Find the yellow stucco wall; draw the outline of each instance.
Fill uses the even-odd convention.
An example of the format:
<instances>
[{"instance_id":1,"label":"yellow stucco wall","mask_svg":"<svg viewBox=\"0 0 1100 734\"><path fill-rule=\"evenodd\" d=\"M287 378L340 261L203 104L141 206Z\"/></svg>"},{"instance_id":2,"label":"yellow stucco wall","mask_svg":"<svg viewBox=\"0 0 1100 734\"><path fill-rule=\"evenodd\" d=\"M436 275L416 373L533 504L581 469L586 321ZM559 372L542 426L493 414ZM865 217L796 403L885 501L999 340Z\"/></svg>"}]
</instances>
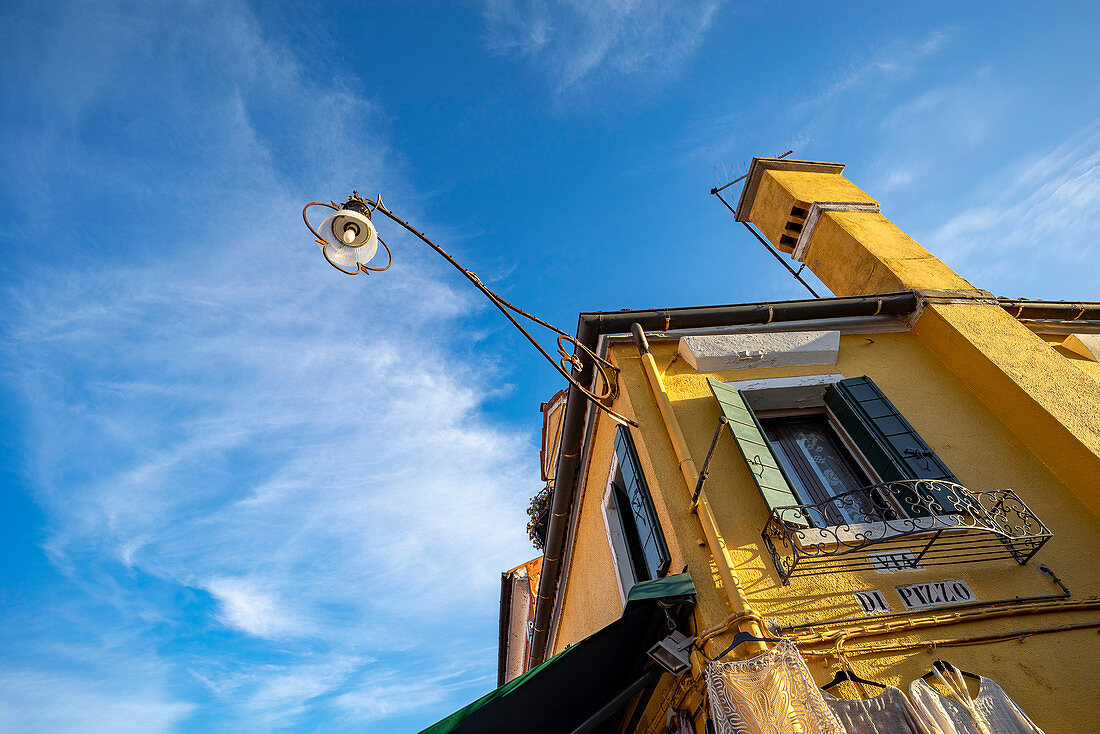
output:
<instances>
[{"instance_id":1,"label":"yellow stucco wall","mask_svg":"<svg viewBox=\"0 0 1100 734\"><path fill-rule=\"evenodd\" d=\"M862 614L851 591L879 588L897 612L905 610L892 586L930 580L964 579L980 601L1056 593L1058 588L1036 570L1038 563L1048 563L1073 591L1075 599L1093 597L1100 589L1100 521L1056 475L914 332L843 335L837 365L697 373L676 356L676 343L654 343L653 352L693 457L701 466L719 414L705 377L725 381L836 372L849 376L869 374L966 486L975 490L1012 487L1055 534L1027 567L1005 560L887 574L860 572L792 579L789 586L783 586L759 536L766 520L765 506L733 442L724 436L716 451L707 488L722 532L731 543L739 576L754 609L786 625ZM1100 644L1094 630L1032 637L1025 641L946 650L943 657L995 679L1048 731L1066 731L1094 705L1086 694L1100 676ZM633 435L677 570L687 564L699 590L699 609L703 627L721 622L730 612L705 548L697 518L689 510L688 493L632 344L614 347L624 396L641 426ZM610 459L614 423L601 419L584 497L555 652L615 619L621 610L600 507ZM930 629L884 638L890 641L966 636L1096 620L1094 611L998 619ZM920 652L854 659L857 670L868 678L904 685L927 669L932 657ZM811 668L823 683L832 673L817 663ZM1049 688L1060 690L1052 699Z\"/></svg>"},{"instance_id":2,"label":"yellow stucco wall","mask_svg":"<svg viewBox=\"0 0 1100 734\"><path fill-rule=\"evenodd\" d=\"M814 201L835 201L869 203L876 203L874 199L841 175L832 173L810 173L774 170L768 170L761 175L753 205L750 210L749 218L773 243L779 246L779 239L790 216L793 205L806 208Z\"/></svg>"},{"instance_id":3,"label":"yellow stucco wall","mask_svg":"<svg viewBox=\"0 0 1100 734\"><path fill-rule=\"evenodd\" d=\"M1005 560L886 574L863 572L796 578L784 587L760 538L767 512L747 467L728 436L719 442L707 488L723 534L731 542L738 573L753 607L766 617L787 625L863 614L850 592L878 588L889 599L895 611L905 611L892 586L934 580L964 579L980 601L1057 593L1057 587L1035 569L1040 562L1049 564L1074 592L1074 598L1087 598L1100 590L1100 521L1010 429L912 333L843 335L837 367L796 367L697 373L675 355L675 343L654 344L655 361L667 370L664 381L693 457L701 465L720 412L706 382L706 376L725 381L832 372L872 378L967 487L976 490L1012 487L1052 530L1055 536L1027 567ZM996 679L1047 731L1066 731L1095 705L1086 694L1100 675L1100 643L1094 630L1030 638L1025 644L1014 642L944 651L943 657ZM678 538L701 537L696 517L689 512L686 491L669 448L660 450L662 463L674 471L645 467L652 492L660 495L665 511L661 524ZM993 633L1098 619L1095 612L998 619L926 630L888 638L892 641ZM623 383L641 417L641 433L646 446L669 444L630 344L616 348ZM904 685L927 670L932 658L923 652L855 659L856 668L868 678ZM691 570L700 592L700 608L707 625L721 621L729 612L712 576L705 573L707 562L694 556ZM813 672L825 682L832 672L817 664ZM1061 689L1054 704L1049 688Z\"/></svg>"},{"instance_id":4,"label":"yellow stucco wall","mask_svg":"<svg viewBox=\"0 0 1100 734\"><path fill-rule=\"evenodd\" d=\"M938 288L969 289L972 285L955 273L881 214L853 212L823 212L812 234L805 258L806 265L837 295L889 293L918 288ZM862 244L870 240L878 243L872 251Z\"/></svg>"},{"instance_id":5,"label":"yellow stucco wall","mask_svg":"<svg viewBox=\"0 0 1100 734\"><path fill-rule=\"evenodd\" d=\"M553 641L552 653L557 653L618 618L623 609L608 542L602 506L618 425L601 413L598 417L589 470L582 491L575 546L564 575L566 579L562 607ZM671 497L665 487L683 487L683 481L667 435L631 429L631 434L671 556L669 573L677 573L686 566L696 569L708 569L714 580L711 586L700 588L699 598L715 609L727 609L715 568L710 570L711 562L699 523L683 521L681 497ZM632 376L631 390L624 390L615 408L642 425L660 425L657 404L643 394L637 409L631 404L630 395L647 388L637 354L619 350L614 361Z\"/></svg>"},{"instance_id":6,"label":"yellow stucco wall","mask_svg":"<svg viewBox=\"0 0 1100 734\"><path fill-rule=\"evenodd\" d=\"M906 610L893 587L925 581L963 579L981 602L1059 593L1058 587L1036 569L1043 562L1071 588L1073 601L1098 599L1100 581L1100 366L1056 346L1065 337L1037 336L964 280L880 214L828 212L822 216L807 254L807 263L837 295L863 295L907 289L958 289L966 303L951 303L951 294L930 295L910 331L842 335L837 365L698 373L676 356L676 341L652 340L653 354L694 462L701 467L720 412L705 378L727 381L838 372L847 377L868 374L965 485L972 490L1012 488L1049 528L1054 536L1025 567L1007 558L893 573L847 572L798 578L783 586L761 537L768 513L746 465L728 434L719 441L706 488L721 532L730 545L737 572L752 608L783 626L863 615L851 592L878 588L898 613ZM1100 636L1093 628L941 650L942 657L995 680L1048 732L1092 731L1100 713L1096 681L1100 679ZM621 369L618 410L635 417L641 427L632 432L673 559L673 573L687 564L699 592L696 623L701 628L721 622L730 612L682 475L633 343L619 341L610 354ZM601 416L587 479L554 651L580 639L618 616L620 603L600 509L615 425ZM793 171L765 171L749 216L774 244L784 229L792 206L817 201L874 201L841 175ZM973 620L849 641L848 649L1100 622L1100 611L1076 610ZM850 661L860 675L903 687L927 670L933 658L927 650L857 656ZM831 678L836 662L812 656L827 649L805 644L814 675L822 682ZM663 713L656 696L644 721L655 726Z\"/></svg>"},{"instance_id":7,"label":"yellow stucco wall","mask_svg":"<svg viewBox=\"0 0 1100 734\"><path fill-rule=\"evenodd\" d=\"M1100 489L1097 485L1100 464L1100 384L1077 365L1081 362L1064 357L999 307L968 304L940 304L928 306L915 326L915 331L966 384L1027 444L1094 514L1100 515Z\"/></svg>"},{"instance_id":8,"label":"yellow stucco wall","mask_svg":"<svg viewBox=\"0 0 1100 734\"><path fill-rule=\"evenodd\" d=\"M1095 380L1100 381L1100 363L1082 356L1061 346L1067 336L1066 334L1038 334L1054 351L1067 359L1069 363Z\"/></svg>"}]
</instances>

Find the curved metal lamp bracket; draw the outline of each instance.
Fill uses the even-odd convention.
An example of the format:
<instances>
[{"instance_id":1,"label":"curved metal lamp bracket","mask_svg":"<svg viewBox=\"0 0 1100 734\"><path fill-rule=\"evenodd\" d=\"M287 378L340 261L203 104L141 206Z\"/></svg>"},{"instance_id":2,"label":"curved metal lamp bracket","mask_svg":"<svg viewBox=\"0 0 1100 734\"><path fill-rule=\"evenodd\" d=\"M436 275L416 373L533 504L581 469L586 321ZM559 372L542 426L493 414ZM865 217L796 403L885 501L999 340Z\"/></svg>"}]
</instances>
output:
<instances>
[{"instance_id":1,"label":"curved metal lamp bracket","mask_svg":"<svg viewBox=\"0 0 1100 734\"><path fill-rule=\"evenodd\" d=\"M329 208L335 210L339 210L339 207L333 202L309 202L303 209L302 213L304 222L307 227L314 236L317 243L322 246L328 244L312 226L308 219L308 209L313 206L320 206Z\"/></svg>"},{"instance_id":2,"label":"curved metal lamp bracket","mask_svg":"<svg viewBox=\"0 0 1100 734\"><path fill-rule=\"evenodd\" d=\"M360 270L366 274L370 272L382 272L387 270L393 265L393 257L392 252L386 243L379 236L378 241L386 251L388 257L388 261L386 265L378 268L368 266L365 264L360 264Z\"/></svg>"},{"instance_id":3,"label":"curved metal lamp bracket","mask_svg":"<svg viewBox=\"0 0 1100 734\"><path fill-rule=\"evenodd\" d=\"M592 404L618 422L636 427L636 422L611 410L603 401L616 399L619 395L618 382L619 368L597 354L570 334L529 313L509 302L487 287L476 274L462 266L448 253L409 223L393 214L382 202L380 196L373 201L361 197L355 190L342 207L334 202L311 202L303 208L303 220L319 245L325 258L334 268L347 275L387 271L393 264L393 253L382 239L378 238L389 258L385 266L377 268L360 263L357 270L349 271L335 264L327 255L325 248L328 244L308 221L308 209L313 206L321 206L335 210L346 209L363 210L368 218L371 212L379 211L411 233L448 261L488 298L540 353L571 385L579 390ZM539 325L557 334L558 360L554 359L540 343L517 321L517 316ZM592 387L584 386L574 375L584 371L586 363L593 365Z\"/></svg>"}]
</instances>

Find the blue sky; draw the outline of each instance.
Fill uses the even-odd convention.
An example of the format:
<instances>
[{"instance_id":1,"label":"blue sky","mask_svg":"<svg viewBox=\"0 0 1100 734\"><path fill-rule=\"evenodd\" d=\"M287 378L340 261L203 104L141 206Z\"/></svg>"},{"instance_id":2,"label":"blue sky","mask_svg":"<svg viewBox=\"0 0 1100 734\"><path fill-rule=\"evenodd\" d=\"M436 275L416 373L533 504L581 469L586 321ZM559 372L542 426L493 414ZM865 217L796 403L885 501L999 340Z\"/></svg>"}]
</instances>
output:
<instances>
[{"instance_id":1,"label":"blue sky","mask_svg":"<svg viewBox=\"0 0 1100 734\"><path fill-rule=\"evenodd\" d=\"M820 4L704 2L467 2L463 3L3 3L0 92L0 310L0 502L0 729L8 731L416 731L494 686L499 572L535 556L524 535L526 499L538 489L538 405L563 383L444 262L383 224L398 261L385 275L345 278L325 264L299 221L304 202L376 192L509 298L571 331L578 311L799 298L805 294L707 192L757 156L794 149L797 157L845 162L850 177L882 201L883 212L977 285L1013 297L1098 300L1100 161L1095 4L874 4L822 10Z\"/></svg>"}]
</instances>

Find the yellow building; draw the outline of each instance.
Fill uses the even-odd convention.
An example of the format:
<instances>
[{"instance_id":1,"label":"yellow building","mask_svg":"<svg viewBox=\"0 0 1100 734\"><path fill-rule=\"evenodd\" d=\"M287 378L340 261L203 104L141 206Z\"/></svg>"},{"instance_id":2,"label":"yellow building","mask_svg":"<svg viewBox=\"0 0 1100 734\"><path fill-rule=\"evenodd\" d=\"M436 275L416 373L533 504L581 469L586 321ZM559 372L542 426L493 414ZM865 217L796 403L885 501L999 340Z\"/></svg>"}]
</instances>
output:
<instances>
[{"instance_id":1,"label":"yellow building","mask_svg":"<svg viewBox=\"0 0 1100 734\"><path fill-rule=\"evenodd\" d=\"M775 247L810 268L837 297L800 301L581 314L576 339L615 365L616 396L607 406L628 419L626 425L588 404L575 388L545 422L553 491L527 667L576 648L618 624L637 583L687 571L696 599L668 618L695 641L688 673L651 675L601 708L615 708L575 730L661 732L669 708L685 709L701 733L708 710L703 674L707 661L727 649L735 633L794 641L819 686L844 667L866 679L906 689L939 659L994 680L1046 733L1100 731L1100 484L1100 305L1003 299L973 286L894 225L873 198L845 178L841 164L754 158L735 217L756 227ZM751 658L775 643L749 640L730 651L725 660ZM875 695L846 683L830 692L845 698ZM533 688L546 665L517 681ZM541 712L554 712L564 699L550 697Z\"/></svg>"}]
</instances>

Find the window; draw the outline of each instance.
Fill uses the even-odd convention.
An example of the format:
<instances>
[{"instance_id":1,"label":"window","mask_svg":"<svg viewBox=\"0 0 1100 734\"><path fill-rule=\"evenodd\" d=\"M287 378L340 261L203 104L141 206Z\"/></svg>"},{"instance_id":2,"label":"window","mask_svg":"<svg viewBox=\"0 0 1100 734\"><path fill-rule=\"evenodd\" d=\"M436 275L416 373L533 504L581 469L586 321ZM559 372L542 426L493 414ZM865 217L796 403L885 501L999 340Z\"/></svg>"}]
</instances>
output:
<instances>
[{"instance_id":1,"label":"window","mask_svg":"<svg viewBox=\"0 0 1100 734\"><path fill-rule=\"evenodd\" d=\"M786 513L785 523L806 527L849 525L908 517L936 517L966 512L966 498L955 490L956 478L868 376L844 379L838 375L764 380L734 386L712 380L708 381L768 508L810 506L803 512ZM797 413L788 409L781 418L767 412L781 407L785 398L794 401L786 407L802 406ZM865 492L861 490L880 482L897 482L889 488ZM909 480L930 480L917 489Z\"/></svg>"},{"instance_id":2,"label":"window","mask_svg":"<svg viewBox=\"0 0 1100 734\"><path fill-rule=\"evenodd\" d=\"M613 457L603 504L605 521L623 599L635 583L660 577L667 571L671 558L659 526L648 488L628 431L620 425L615 441Z\"/></svg>"}]
</instances>

